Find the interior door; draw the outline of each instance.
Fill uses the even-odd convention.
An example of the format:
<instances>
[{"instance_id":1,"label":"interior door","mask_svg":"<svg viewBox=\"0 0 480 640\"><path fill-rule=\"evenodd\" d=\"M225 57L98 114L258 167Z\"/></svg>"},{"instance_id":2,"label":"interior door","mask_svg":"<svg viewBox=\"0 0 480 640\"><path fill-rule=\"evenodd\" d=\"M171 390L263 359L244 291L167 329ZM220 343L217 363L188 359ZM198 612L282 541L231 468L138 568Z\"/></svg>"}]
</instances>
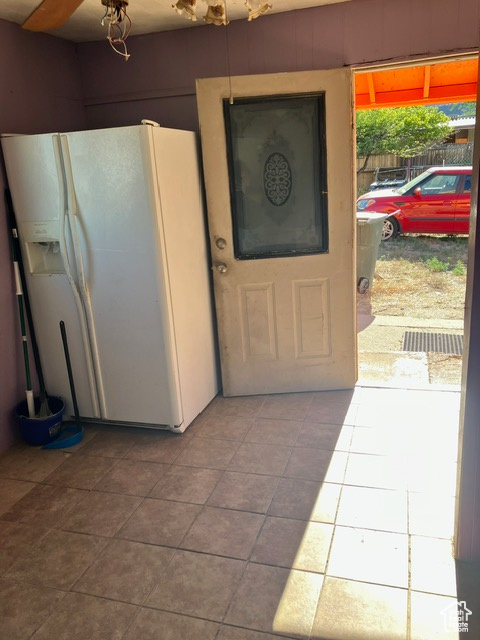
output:
<instances>
[{"instance_id":1,"label":"interior door","mask_svg":"<svg viewBox=\"0 0 480 640\"><path fill-rule=\"evenodd\" d=\"M356 305L354 191L354 143L352 77L349 69L197 80L197 94L204 165L223 389L226 396L351 388L356 382Z\"/></svg>"}]
</instances>

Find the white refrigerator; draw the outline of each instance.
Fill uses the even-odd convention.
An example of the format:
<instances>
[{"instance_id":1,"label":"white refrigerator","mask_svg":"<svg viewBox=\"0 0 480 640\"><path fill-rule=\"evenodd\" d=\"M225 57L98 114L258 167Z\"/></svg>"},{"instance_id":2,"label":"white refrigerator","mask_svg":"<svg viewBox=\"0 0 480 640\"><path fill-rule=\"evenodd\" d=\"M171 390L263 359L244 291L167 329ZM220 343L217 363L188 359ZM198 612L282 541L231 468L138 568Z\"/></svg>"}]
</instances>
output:
<instances>
[{"instance_id":1,"label":"white refrigerator","mask_svg":"<svg viewBox=\"0 0 480 640\"><path fill-rule=\"evenodd\" d=\"M217 394L216 353L201 175L195 133L144 124L135 126L60 134L2 136L2 146L18 227L28 287L47 392L64 398L69 416L73 411L59 323L65 321L80 415L84 419L183 431Z\"/></svg>"}]
</instances>

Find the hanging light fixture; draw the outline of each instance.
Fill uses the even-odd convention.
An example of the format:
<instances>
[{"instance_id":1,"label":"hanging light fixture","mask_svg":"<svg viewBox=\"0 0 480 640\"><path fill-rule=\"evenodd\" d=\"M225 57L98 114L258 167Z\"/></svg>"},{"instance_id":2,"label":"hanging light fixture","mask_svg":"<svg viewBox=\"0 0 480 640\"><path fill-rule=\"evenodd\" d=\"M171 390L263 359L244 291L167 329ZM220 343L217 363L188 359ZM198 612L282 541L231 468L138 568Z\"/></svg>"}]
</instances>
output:
<instances>
[{"instance_id":1,"label":"hanging light fixture","mask_svg":"<svg viewBox=\"0 0 480 640\"><path fill-rule=\"evenodd\" d=\"M130 32L131 26L131 20L127 12L128 0L101 0L102 4L105 8L105 12L101 22L102 26L107 26L107 39L113 50L118 54L123 56L125 60L129 59L130 55L127 50L126 41Z\"/></svg>"},{"instance_id":2,"label":"hanging light fixture","mask_svg":"<svg viewBox=\"0 0 480 640\"><path fill-rule=\"evenodd\" d=\"M229 24L226 7L226 0L201 0L207 5L207 9L203 19L207 24L224 25ZM247 18L250 21L258 17L273 7L268 1L264 2L261 0L245 0L245 5L248 13ZM196 12L197 6L197 0L178 0L176 4L172 6L177 13L193 21L197 20Z\"/></svg>"}]
</instances>

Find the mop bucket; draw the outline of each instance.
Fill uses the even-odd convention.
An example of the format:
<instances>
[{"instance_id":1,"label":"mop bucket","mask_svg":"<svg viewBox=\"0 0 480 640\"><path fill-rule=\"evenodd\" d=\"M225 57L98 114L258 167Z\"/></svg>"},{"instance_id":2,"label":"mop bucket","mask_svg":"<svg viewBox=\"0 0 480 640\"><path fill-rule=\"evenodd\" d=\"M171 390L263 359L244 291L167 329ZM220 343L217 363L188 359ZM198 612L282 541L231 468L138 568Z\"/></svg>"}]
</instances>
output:
<instances>
[{"instance_id":1,"label":"mop bucket","mask_svg":"<svg viewBox=\"0 0 480 640\"><path fill-rule=\"evenodd\" d=\"M62 424L62 419L65 409L65 404L62 398L54 396L48 396L48 404L52 415L42 419L28 417L28 412L27 401L25 400L18 404L14 412L15 418L20 428L23 437L27 443L33 446L37 446L44 445L54 440L59 434ZM35 397L35 413L39 412L40 408L40 400Z\"/></svg>"}]
</instances>

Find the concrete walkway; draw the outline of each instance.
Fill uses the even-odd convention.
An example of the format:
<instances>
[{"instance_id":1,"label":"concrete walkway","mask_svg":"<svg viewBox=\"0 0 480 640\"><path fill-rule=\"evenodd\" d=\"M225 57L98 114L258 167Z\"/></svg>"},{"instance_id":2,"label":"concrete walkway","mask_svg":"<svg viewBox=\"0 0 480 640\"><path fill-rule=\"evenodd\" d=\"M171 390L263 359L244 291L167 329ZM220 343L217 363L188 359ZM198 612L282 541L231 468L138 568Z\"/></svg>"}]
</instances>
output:
<instances>
[{"instance_id":1,"label":"concrete walkway","mask_svg":"<svg viewBox=\"0 0 480 640\"><path fill-rule=\"evenodd\" d=\"M375 316L364 312L367 305L363 304L359 306L358 325L359 383L377 383L398 386L414 386L445 385L452 389L460 386L462 360L461 356L449 356L445 354L429 354L422 352L410 352L402 351L402 342L405 331L418 331L463 334L463 321L457 320L428 319L407 317Z\"/></svg>"}]
</instances>

